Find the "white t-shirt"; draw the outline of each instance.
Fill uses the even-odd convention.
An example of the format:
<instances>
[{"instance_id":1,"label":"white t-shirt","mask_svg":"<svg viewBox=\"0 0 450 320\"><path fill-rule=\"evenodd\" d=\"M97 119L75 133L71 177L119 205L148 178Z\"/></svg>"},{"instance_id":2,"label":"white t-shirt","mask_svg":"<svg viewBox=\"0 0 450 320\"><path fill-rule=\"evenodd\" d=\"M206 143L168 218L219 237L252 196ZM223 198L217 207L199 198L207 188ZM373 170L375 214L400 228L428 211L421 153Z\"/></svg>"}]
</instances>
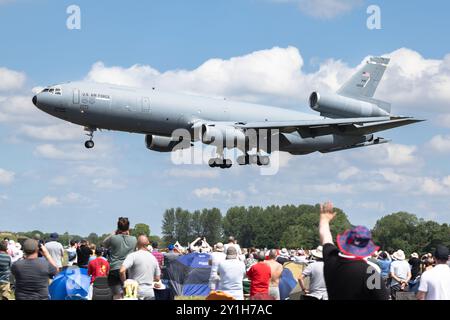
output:
<instances>
[{"instance_id":1,"label":"white t-shirt","mask_svg":"<svg viewBox=\"0 0 450 320\"><path fill-rule=\"evenodd\" d=\"M306 277L310 277L309 292L308 296L312 296L320 300L320 299L324 300L328 300L328 295L324 277L324 271L323 273L324 265L324 261L318 261L310 264L306 267L302 273Z\"/></svg>"},{"instance_id":2,"label":"white t-shirt","mask_svg":"<svg viewBox=\"0 0 450 320\"><path fill-rule=\"evenodd\" d=\"M399 278L403 280L406 280L409 272L411 271L411 268L408 262L405 260L399 261L401 260L397 260L392 262L390 268L390 272L397 276ZM394 279L392 279L391 286L395 285L399 283Z\"/></svg>"},{"instance_id":3,"label":"white t-shirt","mask_svg":"<svg viewBox=\"0 0 450 320\"><path fill-rule=\"evenodd\" d=\"M245 264L241 261L237 259L228 259L219 263L217 272L220 277L219 290L223 291L232 295L235 299L240 300L244 300L243 291L243 280L246 275L246 271Z\"/></svg>"},{"instance_id":4,"label":"white t-shirt","mask_svg":"<svg viewBox=\"0 0 450 320\"><path fill-rule=\"evenodd\" d=\"M62 260L64 253L64 249L61 243L60 243L56 241L50 241L45 244L45 246L53 260L54 260L58 268L62 268Z\"/></svg>"},{"instance_id":5,"label":"white t-shirt","mask_svg":"<svg viewBox=\"0 0 450 320\"><path fill-rule=\"evenodd\" d=\"M418 290L426 293L425 300L450 300L450 267L446 264L438 264L432 269L424 272L420 280L420 284Z\"/></svg>"},{"instance_id":6,"label":"white t-shirt","mask_svg":"<svg viewBox=\"0 0 450 320\"><path fill-rule=\"evenodd\" d=\"M138 250L128 255L122 265L128 270L129 274L129 278L137 281L140 286L143 285L153 287L154 277L156 276L160 276L161 273L158 262L154 255L148 251L144 250Z\"/></svg>"},{"instance_id":7,"label":"white t-shirt","mask_svg":"<svg viewBox=\"0 0 450 320\"><path fill-rule=\"evenodd\" d=\"M218 279L217 273L218 265L223 261L226 259L226 255L222 252L215 252L211 253L211 268L210 281L213 281Z\"/></svg>"}]
</instances>

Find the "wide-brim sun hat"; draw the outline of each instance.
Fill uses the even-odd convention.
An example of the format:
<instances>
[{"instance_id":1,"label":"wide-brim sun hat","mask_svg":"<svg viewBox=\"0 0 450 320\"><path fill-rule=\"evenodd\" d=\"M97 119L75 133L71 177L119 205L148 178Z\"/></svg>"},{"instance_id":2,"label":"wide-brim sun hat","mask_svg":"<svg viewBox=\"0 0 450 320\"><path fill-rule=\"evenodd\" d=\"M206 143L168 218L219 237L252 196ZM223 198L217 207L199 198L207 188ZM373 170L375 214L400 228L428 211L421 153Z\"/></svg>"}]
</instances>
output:
<instances>
[{"instance_id":1,"label":"wide-brim sun hat","mask_svg":"<svg viewBox=\"0 0 450 320\"><path fill-rule=\"evenodd\" d=\"M311 251L311 254L315 257L321 259L323 258L323 248L322 246L318 246L317 248Z\"/></svg>"},{"instance_id":2,"label":"wide-brim sun hat","mask_svg":"<svg viewBox=\"0 0 450 320\"><path fill-rule=\"evenodd\" d=\"M403 250L399 250L395 252L392 256L395 260L397 260L402 261L406 259L405 252L404 254Z\"/></svg>"},{"instance_id":3,"label":"wide-brim sun hat","mask_svg":"<svg viewBox=\"0 0 450 320\"><path fill-rule=\"evenodd\" d=\"M346 255L362 258L370 256L375 252L379 250L379 246L378 246L373 242L371 232L366 227L362 226L357 226L353 228L348 230L343 233L337 236L337 245L341 252Z\"/></svg>"}]
</instances>

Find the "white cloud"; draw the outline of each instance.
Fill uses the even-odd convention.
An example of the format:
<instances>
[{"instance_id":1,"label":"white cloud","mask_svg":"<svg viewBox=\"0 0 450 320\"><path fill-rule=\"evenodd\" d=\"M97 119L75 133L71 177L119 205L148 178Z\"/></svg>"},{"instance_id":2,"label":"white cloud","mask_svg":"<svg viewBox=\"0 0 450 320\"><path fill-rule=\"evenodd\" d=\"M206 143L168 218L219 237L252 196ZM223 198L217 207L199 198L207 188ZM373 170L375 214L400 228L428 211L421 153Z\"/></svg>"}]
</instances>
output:
<instances>
[{"instance_id":1,"label":"white cloud","mask_svg":"<svg viewBox=\"0 0 450 320\"><path fill-rule=\"evenodd\" d=\"M0 185L8 185L12 183L14 181L15 177L15 173L11 171L8 171L4 169L0 168Z\"/></svg>"},{"instance_id":2,"label":"white cloud","mask_svg":"<svg viewBox=\"0 0 450 320\"><path fill-rule=\"evenodd\" d=\"M200 188L196 189L193 191L194 195L198 197L199 198L207 198L213 196L219 195L221 194L221 190L219 188L215 187L211 188Z\"/></svg>"},{"instance_id":3,"label":"white cloud","mask_svg":"<svg viewBox=\"0 0 450 320\"><path fill-rule=\"evenodd\" d=\"M0 67L0 91L18 90L18 89L22 88L26 80L26 77L24 73L12 70L2 67Z\"/></svg>"},{"instance_id":4,"label":"white cloud","mask_svg":"<svg viewBox=\"0 0 450 320\"><path fill-rule=\"evenodd\" d=\"M352 185L346 185L338 183L326 183L322 184L314 184L309 186L309 189L310 188L319 194L349 194L354 193L354 189Z\"/></svg>"},{"instance_id":5,"label":"white cloud","mask_svg":"<svg viewBox=\"0 0 450 320\"><path fill-rule=\"evenodd\" d=\"M107 179L99 178L97 179L93 179L92 182L95 187L101 189L114 190L123 189L125 186L121 183L119 183L115 181L112 179Z\"/></svg>"},{"instance_id":6,"label":"white cloud","mask_svg":"<svg viewBox=\"0 0 450 320\"><path fill-rule=\"evenodd\" d=\"M84 150L78 145L74 145L58 146L51 144L44 144L42 145L38 145L35 149L35 155L45 158L49 159L58 160L64 160L79 161L91 159L93 158L93 154L88 152L92 150Z\"/></svg>"},{"instance_id":7,"label":"white cloud","mask_svg":"<svg viewBox=\"0 0 450 320\"><path fill-rule=\"evenodd\" d=\"M39 110L33 105L31 99L32 99L31 95L22 95L4 96L0 96L0 122L9 123L15 123L26 124L30 123L37 124L46 124L51 123L55 121L52 117L44 113Z\"/></svg>"},{"instance_id":8,"label":"white cloud","mask_svg":"<svg viewBox=\"0 0 450 320\"><path fill-rule=\"evenodd\" d=\"M360 170L357 168L352 166L343 170L338 173L338 178L341 180L347 180L352 177L360 173Z\"/></svg>"},{"instance_id":9,"label":"white cloud","mask_svg":"<svg viewBox=\"0 0 450 320\"><path fill-rule=\"evenodd\" d=\"M302 12L311 16L319 18L326 18L324 19L332 18L350 11L356 7L360 6L364 2L361 0L271 0L272 2L281 3L292 3L297 5Z\"/></svg>"},{"instance_id":10,"label":"white cloud","mask_svg":"<svg viewBox=\"0 0 450 320\"><path fill-rule=\"evenodd\" d=\"M61 205L61 203L57 197L51 196L46 196L39 202L40 206L47 207L52 207Z\"/></svg>"},{"instance_id":11,"label":"white cloud","mask_svg":"<svg viewBox=\"0 0 450 320\"><path fill-rule=\"evenodd\" d=\"M71 205L79 203L89 203L90 199L87 198L78 193L74 192L69 193L59 197L47 195L39 202L39 206L42 207L54 207L68 204ZM32 210L36 208L36 206L32 206Z\"/></svg>"},{"instance_id":12,"label":"white cloud","mask_svg":"<svg viewBox=\"0 0 450 320\"><path fill-rule=\"evenodd\" d=\"M422 160L417 156L417 146L397 144L391 143L381 145L368 147L364 150L359 150L360 152L354 154L355 158L363 159L365 161L373 163L379 165L388 167L395 166L404 166L406 165L417 166L422 164Z\"/></svg>"},{"instance_id":13,"label":"white cloud","mask_svg":"<svg viewBox=\"0 0 450 320\"><path fill-rule=\"evenodd\" d=\"M238 203L244 201L247 195L242 191L236 190L222 190L216 187L206 188L198 188L193 190L193 194L198 198L209 201L221 201L231 203Z\"/></svg>"},{"instance_id":14,"label":"white cloud","mask_svg":"<svg viewBox=\"0 0 450 320\"><path fill-rule=\"evenodd\" d=\"M450 152L450 135L442 136L444 135L436 135L430 140L429 145L433 150L442 153L446 153Z\"/></svg>"},{"instance_id":15,"label":"white cloud","mask_svg":"<svg viewBox=\"0 0 450 320\"><path fill-rule=\"evenodd\" d=\"M200 169L194 170L196 169L182 169L174 168L176 169L171 169L167 171L167 175L172 177L181 178L215 178L219 177L219 172L216 170Z\"/></svg>"},{"instance_id":16,"label":"white cloud","mask_svg":"<svg viewBox=\"0 0 450 320\"><path fill-rule=\"evenodd\" d=\"M94 63L86 78L86 80L149 88L155 86L160 89L219 97L285 106L308 111L307 99L312 91L335 91L364 64L368 57L365 57L359 65L350 67L340 60L330 59L322 61L316 71L307 73L303 70L304 60L297 48L290 46L285 48L275 47L271 49L257 51L241 56L226 59L210 59L194 70L175 70L160 72L151 66L143 65L135 65L128 68L117 66L108 67L101 62ZM406 48L402 48L384 55L392 58L376 96L382 99L393 103L392 113L413 114L412 108L424 112L423 105L427 105L427 111L450 110L450 53L441 60L426 59L417 52Z\"/></svg>"},{"instance_id":17,"label":"white cloud","mask_svg":"<svg viewBox=\"0 0 450 320\"><path fill-rule=\"evenodd\" d=\"M39 140L61 141L76 140L80 140L83 134L80 126L75 125L67 123L59 123L59 124L44 126L24 125L19 128L19 132L28 137Z\"/></svg>"}]
</instances>

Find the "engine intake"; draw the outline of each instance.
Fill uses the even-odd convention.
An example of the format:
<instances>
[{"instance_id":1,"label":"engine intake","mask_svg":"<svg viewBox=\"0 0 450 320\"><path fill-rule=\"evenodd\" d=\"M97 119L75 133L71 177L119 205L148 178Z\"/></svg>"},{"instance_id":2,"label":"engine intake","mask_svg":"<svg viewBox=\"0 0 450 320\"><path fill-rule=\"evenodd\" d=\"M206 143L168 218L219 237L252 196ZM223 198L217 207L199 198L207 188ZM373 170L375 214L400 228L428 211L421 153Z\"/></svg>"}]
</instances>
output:
<instances>
[{"instance_id":1,"label":"engine intake","mask_svg":"<svg viewBox=\"0 0 450 320\"><path fill-rule=\"evenodd\" d=\"M154 135L146 135L145 142L148 149L159 152L169 152L173 151L174 147L183 142L183 139L174 139L173 137L169 137Z\"/></svg>"},{"instance_id":2,"label":"engine intake","mask_svg":"<svg viewBox=\"0 0 450 320\"><path fill-rule=\"evenodd\" d=\"M378 117L389 116L389 113L381 108L376 104L365 101L355 99L342 96L335 94L319 94L318 92L314 92L310 95L309 102L310 106L313 110L321 113L321 115L331 117Z\"/></svg>"}]
</instances>

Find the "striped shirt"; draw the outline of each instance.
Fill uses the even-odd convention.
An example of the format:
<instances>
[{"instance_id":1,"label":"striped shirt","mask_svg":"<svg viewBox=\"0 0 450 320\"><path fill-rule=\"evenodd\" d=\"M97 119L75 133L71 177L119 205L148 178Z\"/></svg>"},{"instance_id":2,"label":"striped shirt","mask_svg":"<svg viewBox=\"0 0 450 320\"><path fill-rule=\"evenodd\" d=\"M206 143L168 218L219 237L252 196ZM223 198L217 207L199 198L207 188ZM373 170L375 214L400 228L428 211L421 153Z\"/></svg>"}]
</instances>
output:
<instances>
[{"instance_id":1,"label":"striped shirt","mask_svg":"<svg viewBox=\"0 0 450 320\"><path fill-rule=\"evenodd\" d=\"M11 266L12 262L11 263L11 258L8 254L4 253L0 253L0 283L9 283L10 279Z\"/></svg>"}]
</instances>

